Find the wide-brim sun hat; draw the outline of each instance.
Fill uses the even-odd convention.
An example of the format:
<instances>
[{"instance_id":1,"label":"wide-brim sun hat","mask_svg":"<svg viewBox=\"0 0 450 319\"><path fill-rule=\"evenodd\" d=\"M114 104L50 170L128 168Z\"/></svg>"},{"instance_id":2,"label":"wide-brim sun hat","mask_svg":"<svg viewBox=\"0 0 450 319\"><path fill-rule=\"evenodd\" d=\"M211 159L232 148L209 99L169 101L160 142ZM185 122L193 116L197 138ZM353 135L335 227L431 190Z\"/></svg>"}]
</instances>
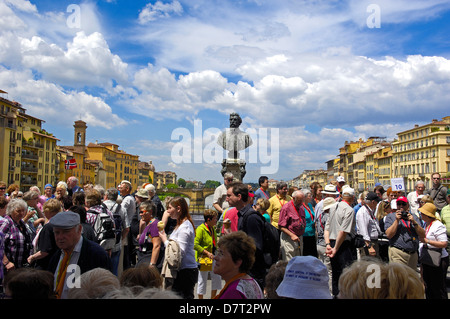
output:
<instances>
[{"instance_id":1,"label":"wide-brim sun hat","mask_svg":"<svg viewBox=\"0 0 450 319\"><path fill-rule=\"evenodd\" d=\"M323 207L323 211L324 211L333 207L337 204L336 200L333 198L329 197L325 199L324 198Z\"/></svg>"},{"instance_id":2,"label":"wide-brim sun hat","mask_svg":"<svg viewBox=\"0 0 450 319\"><path fill-rule=\"evenodd\" d=\"M425 215L431 218L436 219L436 213L437 209L435 205L431 203L427 203L418 209L420 212L420 213Z\"/></svg>"},{"instance_id":3,"label":"wide-brim sun hat","mask_svg":"<svg viewBox=\"0 0 450 319\"><path fill-rule=\"evenodd\" d=\"M337 195L340 193L336 190L336 186L332 185L333 184L328 184L327 186L326 184L324 190L321 191L322 194Z\"/></svg>"}]
</instances>

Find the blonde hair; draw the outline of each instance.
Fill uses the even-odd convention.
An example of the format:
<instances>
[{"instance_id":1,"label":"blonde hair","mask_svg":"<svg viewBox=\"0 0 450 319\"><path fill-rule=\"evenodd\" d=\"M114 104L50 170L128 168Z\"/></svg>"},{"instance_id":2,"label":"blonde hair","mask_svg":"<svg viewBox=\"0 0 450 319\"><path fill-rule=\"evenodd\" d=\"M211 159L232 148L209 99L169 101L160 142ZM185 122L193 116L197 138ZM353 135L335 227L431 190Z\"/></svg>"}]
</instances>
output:
<instances>
[{"instance_id":1,"label":"blonde hair","mask_svg":"<svg viewBox=\"0 0 450 319\"><path fill-rule=\"evenodd\" d=\"M270 201L268 199L264 198L259 198L256 203L260 205L260 210L264 212L270 207Z\"/></svg>"},{"instance_id":2,"label":"blonde hair","mask_svg":"<svg viewBox=\"0 0 450 319\"><path fill-rule=\"evenodd\" d=\"M389 211L391 210L390 202L388 201L383 200L378 204L376 216L377 220L381 220L382 219L390 213Z\"/></svg>"},{"instance_id":3,"label":"blonde hair","mask_svg":"<svg viewBox=\"0 0 450 319\"><path fill-rule=\"evenodd\" d=\"M89 189L85 191L86 197L85 195L85 200L86 206L91 207L99 205L101 205L102 201L102 199L101 195L99 191L95 189Z\"/></svg>"},{"instance_id":4,"label":"blonde hair","mask_svg":"<svg viewBox=\"0 0 450 319\"><path fill-rule=\"evenodd\" d=\"M339 297L343 299L424 299L424 287L421 281L418 273L408 266L400 263L384 263L376 259L365 259L365 258L355 262L349 267L345 268L339 280L339 288L340 292ZM369 285L373 280L376 280L373 285ZM377 271L379 271L379 277L377 278Z\"/></svg>"},{"instance_id":5,"label":"blonde hair","mask_svg":"<svg viewBox=\"0 0 450 319\"><path fill-rule=\"evenodd\" d=\"M134 268L129 268L124 271L123 272L120 278L120 283L121 287L130 287L133 291L134 287L155 288L163 288L163 278L159 271L156 267L149 267L149 265L145 263L138 266Z\"/></svg>"},{"instance_id":6,"label":"blonde hair","mask_svg":"<svg viewBox=\"0 0 450 319\"><path fill-rule=\"evenodd\" d=\"M420 200L424 202L425 203L430 203L434 204L434 202L431 196L429 195L424 195Z\"/></svg>"},{"instance_id":7,"label":"blonde hair","mask_svg":"<svg viewBox=\"0 0 450 319\"><path fill-rule=\"evenodd\" d=\"M55 215L62 210L61 202L58 200L54 198L52 198L50 199L44 203L43 210L44 213L52 215Z\"/></svg>"}]
</instances>

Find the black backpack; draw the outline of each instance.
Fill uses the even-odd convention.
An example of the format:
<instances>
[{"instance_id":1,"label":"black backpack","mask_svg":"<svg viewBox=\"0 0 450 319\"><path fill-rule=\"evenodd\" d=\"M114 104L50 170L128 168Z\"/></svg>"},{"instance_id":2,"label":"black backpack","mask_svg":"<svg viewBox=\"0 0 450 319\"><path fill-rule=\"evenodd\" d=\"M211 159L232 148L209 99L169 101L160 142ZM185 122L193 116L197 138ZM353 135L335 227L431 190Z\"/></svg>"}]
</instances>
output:
<instances>
[{"instance_id":1,"label":"black backpack","mask_svg":"<svg viewBox=\"0 0 450 319\"><path fill-rule=\"evenodd\" d=\"M246 233L247 218L252 214L256 214L261 218L263 225L263 252L264 260L266 268L270 268L270 266L274 264L279 260L280 246L280 235L277 229L262 216L262 214L255 211L252 211L244 216L243 224L243 229Z\"/></svg>"}]
</instances>

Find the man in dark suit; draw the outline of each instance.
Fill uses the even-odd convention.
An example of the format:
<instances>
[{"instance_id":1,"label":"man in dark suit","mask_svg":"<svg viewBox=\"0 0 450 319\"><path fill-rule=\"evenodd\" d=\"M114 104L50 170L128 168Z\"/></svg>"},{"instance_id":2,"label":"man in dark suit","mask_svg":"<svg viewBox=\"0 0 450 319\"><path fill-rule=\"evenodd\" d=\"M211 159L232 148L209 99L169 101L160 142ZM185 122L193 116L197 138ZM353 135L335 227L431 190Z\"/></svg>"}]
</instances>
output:
<instances>
[{"instance_id":1,"label":"man in dark suit","mask_svg":"<svg viewBox=\"0 0 450 319\"><path fill-rule=\"evenodd\" d=\"M255 279L263 290L265 285L266 268L264 260L263 249L264 240L263 239L264 227L263 220L260 213L257 213L252 207L251 203L249 203L249 193L247 185L240 182L234 182L228 187L226 201L229 203L230 207L235 207L238 211L238 230L242 230L249 236L253 238L256 246L255 261L251 270L250 270L249 275Z\"/></svg>"},{"instance_id":2,"label":"man in dark suit","mask_svg":"<svg viewBox=\"0 0 450 319\"><path fill-rule=\"evenodd\" d=\"M63 299L67 297L67 293L70 288L75 288L79 285L80 275L94 268L103 268L111 270L111 261L104 249L96 243L86 239L81 235L82 231L82 226L80 223L80 218L78 214L70 211L62 212L54 216L49 222L53 227L56 244L59 250L53 254L49 263L48 270L54 274L55 282L55 288L58 298Z\"/></svg>"}]
</instances>

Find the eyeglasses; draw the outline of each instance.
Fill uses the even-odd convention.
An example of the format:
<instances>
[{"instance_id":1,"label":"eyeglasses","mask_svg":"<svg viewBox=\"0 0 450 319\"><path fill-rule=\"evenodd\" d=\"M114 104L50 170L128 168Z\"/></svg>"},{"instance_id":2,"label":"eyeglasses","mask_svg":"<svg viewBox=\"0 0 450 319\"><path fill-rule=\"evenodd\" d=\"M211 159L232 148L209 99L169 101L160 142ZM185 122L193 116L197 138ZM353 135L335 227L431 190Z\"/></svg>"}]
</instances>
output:
<instances>
[{"instance_id":1,"label":"eyeglasses","mask_svg":"<svg viewBox=\"0 0 450 319\"><path fill-rule=\"evenodd\" d=\"M397 206L407 206L407 203L403 202L397 202Z\"/></svg>"},{"instance_id":2,"label":"eyeglasses","mask_svg":"<svg viewBox=\"0 0 450 319\"><path fill-rule=\"evenodd\" d=\"M219 249L217 249L214 254L214 256L221 257L225 256L224 255L223 251Z\"/></svg>"}]
</instances>

